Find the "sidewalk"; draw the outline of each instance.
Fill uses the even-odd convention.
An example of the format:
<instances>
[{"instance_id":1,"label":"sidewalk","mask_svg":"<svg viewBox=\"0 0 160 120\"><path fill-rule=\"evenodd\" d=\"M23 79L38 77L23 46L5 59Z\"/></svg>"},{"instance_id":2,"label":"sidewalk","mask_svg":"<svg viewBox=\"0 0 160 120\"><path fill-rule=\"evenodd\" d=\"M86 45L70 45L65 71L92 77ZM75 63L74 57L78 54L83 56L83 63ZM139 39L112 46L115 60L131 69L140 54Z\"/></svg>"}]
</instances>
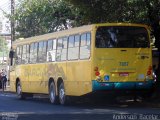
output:
<instances>
[{"instance_id":1,"label":"sidewalk","mask_svg":"<svg viewBox=\"0 0 160 120\"><path fill-rule=\"evenodd\" d=\"M5 90L3 91L3 89L0 89L0 92L6 92L10 92L10 87L11 86L7 85Z\"/></svg>"}]
</instances>

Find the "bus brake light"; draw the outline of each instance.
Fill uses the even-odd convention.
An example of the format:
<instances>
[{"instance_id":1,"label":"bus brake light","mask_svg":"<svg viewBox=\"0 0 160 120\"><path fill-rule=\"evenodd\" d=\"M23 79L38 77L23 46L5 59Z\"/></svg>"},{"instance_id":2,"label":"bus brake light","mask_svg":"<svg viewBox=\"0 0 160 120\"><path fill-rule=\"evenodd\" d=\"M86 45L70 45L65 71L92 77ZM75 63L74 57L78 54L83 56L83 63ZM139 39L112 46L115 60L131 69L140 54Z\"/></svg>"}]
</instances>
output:
<instances>
[{"instance_id":1,"label":"bus brake light","mask_svg":"<svg viewBox=\"0 0 160 120\"><path fill-rule=\"evenodd\" d=\"M152 74L151 70L152 72L152 66L149 66L148 68L147 75L151 75Z\"/></svg>"},{"instance_id":2,"label":"bus brake light","mask_svg":"<svg viewBox=\"0 0 160 120\"><path fill-rule=\"evenodd\" d=\"M151 71L149 69L147 72L147 75L151 75Z\"/></svg>"},{"instance_id":3,"label":"bus brake light","mask_svg":"<svg viewBox=\"0 0 160 120\"><path fill-rule=\"evenodd\" d=\"M98 72L97 70L95 73L96 76L99 76L100 74L99 70Z\"/></svg>"}]
</instances>

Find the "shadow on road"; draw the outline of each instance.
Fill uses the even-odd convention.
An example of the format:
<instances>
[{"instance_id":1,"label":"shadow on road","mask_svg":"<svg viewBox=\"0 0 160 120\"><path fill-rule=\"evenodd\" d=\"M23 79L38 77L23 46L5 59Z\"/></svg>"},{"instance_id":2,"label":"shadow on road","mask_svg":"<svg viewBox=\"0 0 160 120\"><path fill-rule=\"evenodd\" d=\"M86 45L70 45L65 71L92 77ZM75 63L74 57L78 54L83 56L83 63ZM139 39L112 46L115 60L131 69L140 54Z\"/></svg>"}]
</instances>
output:
<instances>
[{"instance_id":1,"label":"shadow on road","mask_svg":"<svg viewBox=\"0 0 160 120\"><path fill-rule=\"evenodd\" d=\"M106 120L113 120L113 116L117 114L117 115L122 114L127 114L132 115L139 116L139 114L150 114L154 113L155 114L159 113L160 104L142 100L139 96L136 102L134 101L134 97L132 96L105 96L91 96L75 98L73 99L74 101L70 104L66 106L58 105L51 105L48 98L46 97L41 96L37 95L32 98L28 98L28 99L22 101L18 100L17 99L15 94L5 94L1 96L3 100L4 101L8 102L9 108L6 107L6 112L5 112L0 116L0 120L2 118L14 117L19 120L29 120L27 119L36 120L48 120L54 118L54 120ZM7 96L9 97L4 97Z\"/></svg>"},{"instance_id":2,"label":"shadow on road","mask_svg":"<svg viewBox=\"0 0 160 120\"><path fill-rule=\"evenodd\" d=\"M67 105L66 106L74 107L91 108L108 108L112 107L119 108L160 108L160 103L155 103L152 101L148 101L144 100L143 101L141 97L137 97L136 102L133 96L100 96L96 97L94 96L90 96L88 97L72 97L71 102ZM33 102L35 103L39 103L50 104L49 99L47 97L35 96L37 97L27 99L27 101Z\"/></svg>"}]
</instances>

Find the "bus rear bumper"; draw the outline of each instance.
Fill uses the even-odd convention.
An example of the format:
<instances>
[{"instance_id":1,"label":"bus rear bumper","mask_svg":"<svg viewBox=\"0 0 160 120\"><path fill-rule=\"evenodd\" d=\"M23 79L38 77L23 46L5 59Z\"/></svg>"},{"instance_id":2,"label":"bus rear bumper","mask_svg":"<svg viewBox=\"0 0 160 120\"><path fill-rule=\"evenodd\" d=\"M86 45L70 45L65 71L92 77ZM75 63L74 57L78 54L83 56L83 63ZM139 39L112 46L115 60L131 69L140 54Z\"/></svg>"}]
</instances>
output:
<instances>
[{"instance_id":1,"label":"bus rear bumper","mask_svg":"<svg viewBox=\"0 0 160 120\"><path fill-rule=\"evenodd\" d=\"M99 82L95 80L93 80L92 83L92 89L93 91L102 90L115 90L113 89L118 90L126 90L124 89L129 90L133 90L131 89L136 90L146 89L150 89L152 88L154 84L154 80L149 80L145 82Z\"/></svg>"}]
</instances>

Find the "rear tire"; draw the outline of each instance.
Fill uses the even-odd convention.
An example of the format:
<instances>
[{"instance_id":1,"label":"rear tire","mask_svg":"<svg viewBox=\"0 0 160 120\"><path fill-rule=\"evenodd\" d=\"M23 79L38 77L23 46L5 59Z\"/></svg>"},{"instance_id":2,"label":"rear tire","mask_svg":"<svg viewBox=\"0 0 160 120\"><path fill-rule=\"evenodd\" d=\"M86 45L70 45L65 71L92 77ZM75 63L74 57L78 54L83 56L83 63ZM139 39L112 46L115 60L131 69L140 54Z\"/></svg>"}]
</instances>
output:
<instances>
[{"instance_id":1,"label":"rear tire","mask_svg":"<svg viewBox=\"0 0 160 120\"><path fill-rule=\"evenodd\" d=\"M54 82L51 82L49 86L49 98L51 103L54 104L58 104L58 97L56 95L56 88Z\"/></svg>"},{"instance_id":2,"label":"rear tire","mask_svg":"<svg viewBox=\"0 0 160 120\"><path fill-rule=\"evenodd\" d=\"M64 83L62 82L61 81L59 88L58 93L59 91L59 101L61 105L65 105L69 104L69 100L70 102L68 95L67 97L65 91L64 87Z\"/></svg>"}]
</instances>

